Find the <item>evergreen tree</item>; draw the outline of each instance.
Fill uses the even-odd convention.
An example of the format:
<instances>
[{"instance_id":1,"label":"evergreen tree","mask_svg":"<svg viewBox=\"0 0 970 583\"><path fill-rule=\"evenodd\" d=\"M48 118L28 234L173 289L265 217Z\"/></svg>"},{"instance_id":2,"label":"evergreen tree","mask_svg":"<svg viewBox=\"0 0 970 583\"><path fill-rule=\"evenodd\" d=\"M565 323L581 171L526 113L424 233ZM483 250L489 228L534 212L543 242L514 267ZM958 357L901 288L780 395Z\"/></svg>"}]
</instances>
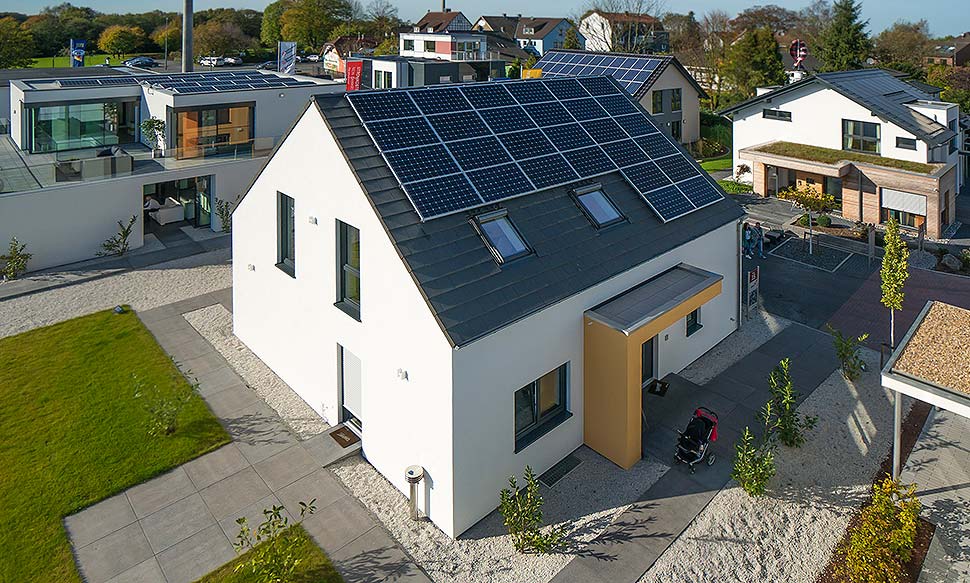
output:
<instances>
[{"instance_id":1,"label":"evergreen tree","mask_svg":"<svg viewBox=\"0 0 970 583\"><path fill-rule=\"evenodd\" d=\"M571 26L566 32L563 43L562 48L567 49L582 49L577 30L575 26Z\"/></svg>"},{"instance_id":2,"label":"evergreen tree","mask_svg":"<svg viewBox=\"0 0 970 583\"><path fill-rule=\"evenodd\" d=\"M835 0L832 9L832 20L824 30L815 51L815 55L820 61L822 71L838 71L862 68L870 54L873 45L867 30L868 21L861 21L861 3L854 0Z\"/></svg>"},{"instance_id":3,"label":"evergreen tree","mask_svg":"<svg viewBox=\"0 0 970 583\"><path fill-rule=\"evenodd\" d=\"M783 84L787 79L776 39L769 27L760 27L744 33L740 39L728 49L723 72L725 76L737 90L747 96L753 96L757 87Z\"/></svg>"}]
</instances>

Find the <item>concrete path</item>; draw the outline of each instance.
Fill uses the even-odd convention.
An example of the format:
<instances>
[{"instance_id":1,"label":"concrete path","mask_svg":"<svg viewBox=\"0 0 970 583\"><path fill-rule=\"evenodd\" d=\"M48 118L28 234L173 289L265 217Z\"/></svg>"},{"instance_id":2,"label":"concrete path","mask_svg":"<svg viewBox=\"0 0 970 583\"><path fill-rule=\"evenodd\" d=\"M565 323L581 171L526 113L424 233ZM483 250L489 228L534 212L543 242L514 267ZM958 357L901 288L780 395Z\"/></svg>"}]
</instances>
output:
<instances>
[{"instance_id":1,"label":"concrete path","mask_svg":"<svg viewBox=\"0 0 970 583\"><path fill-rule=\"evenodd\" d=\"M189 583L236 557L232 544L239 530L236 519L245 515L254 527L262 521L262 509L282 504L290 520L299 519L299 502L316 499L317 512L304 520L303 526L327 553L347 582L410 580L429 581L424 574L369 513L324 466L355 453L360 447L342 449L327 432L300 443L273 410L249 388L215 349L187 323L182 314L219 303L231 309L231 290L222 290L138 314L165 350L198 379L202 396L233 439L232 443L64 519L80 572L87 583Z\"/></svg>"},{"instance_id":2,"label":"concrete path","mask_svg":"<svg viewBox=\"0 0 970 583\"><path fill-rule=\"evenodd\" d=\"M901 475L902 483L917 483L917 494L924 506L923 515L937 527L919 579L919 583L939 583L970 580L970 436L970 420L937 408L929 417Z\"/></svg>"},{"instance_id":3,"label":"concrete path","mask_svg":"<svg viewBox=\"0 0 970 583\"><path fill-rule=\"evenodd\" d=\"M791 373L795 389L800 393L799 404L813 392L838 366L830 335L794 323L702 387L675 375L667 376L671 388L664 397L646 393L644 397L648 428L644 435L647 453L673 466L608 528L552 580L556 583L611 583L637 581L730 480L734 444L746 425L759 434L758 410L770 397L766 380L770 371L785 357L792 358ZM717 457L713 465L700 464L692 475L687 467L674 461L678 432L684 429L697 406L706 406L719 415L718 439L707 451Z\"/></svg>"}]
</instances>

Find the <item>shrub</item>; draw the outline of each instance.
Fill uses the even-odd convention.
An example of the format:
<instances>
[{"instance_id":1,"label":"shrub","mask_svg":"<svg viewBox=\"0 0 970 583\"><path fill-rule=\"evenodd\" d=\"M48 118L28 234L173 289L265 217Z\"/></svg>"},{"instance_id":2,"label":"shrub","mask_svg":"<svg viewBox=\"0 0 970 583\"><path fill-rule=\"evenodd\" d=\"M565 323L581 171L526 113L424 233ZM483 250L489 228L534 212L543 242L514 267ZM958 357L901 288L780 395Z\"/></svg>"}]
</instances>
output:
<instances>
[{"instance_id":1,"label":"shrub","mask_svg":"<svg viewBox=\"0 0 970 583\"><path fill-rule=\"evenodd\" d=\"M134 387L134 397L142 400L144 409L149 415L148 434L154 437L171 435L178 429L178 417L198 390L198 383L195 381L186 386L180 376L173 375L170 380L171 386L163 389L156 385L148 386L137 374L133 373L132 380Z\"/></svg>"},{"instance_id":2,"label":"shrub","mask_svg":"<svg viewBox=\"0 0 970 583\"><path fill-rule=\"evenodd\" d=\"M961 251L960 258L962 263L965 270L970 270L970 249L964 249Z\"/></svg>"},{"instance_id":3,"label":"shrub","mask_svg":"<svg viewBox=\"0 0 970 583\"><path fill-rule=\"evenodd\" d=\"M831 217L827 215L821 215L816 219L816 224L821 227L830 227L832 222Z\"/></svg>"},{"instance_id":4,"label":"shrub","mask_svg":"<svg viewBox=\"0 0 970 583\"><path fill-rule=\"evenodd\" d=\"M239 195L232 201L221 199L217 199L216 204L216 211L220 221L222 232L227 233L231 233L231 225L232 213L239 200Z\"/></svg>"},{"instance_id":5,"label":"shrub","mask_svg":"<svg viewBox=\"0 0 970 583\"><path fill-rule=\"evenodd\" d=\"M752 171L750 166L746 164L739 164L736 168L735 177L739 178L746 174L750 174Z\"/></svg>"},{"instance_id":6,"label":"shrub","mask_svg":"<svg viewBox=\"0 0 970 583\"><path fill-rule=\"evenodd\" d=\"M781 361L769 375L768 382L772 399L774 419L769 418L766 423L770 425L770 431L772 435L776 435L783 444L790 447L799 447L805 443L804 431L813 428L817 423L817 417L800 415L797 411L796 404L798 393L794 390L790 374L790 359L786 358Z\"/></svg>"},{"instance_id":7,"label":"shrub","mask_svg":"<svg viewBox=\"0 0 970 583\"><path fill-rule=\"evenodd\" d=\"M0 259L4 262L3 268L0 272L4 280L11 280L15 279L27 271L27 265L33 254L25 252L26 247L26 243L20 243L16 236L13 236L9 242L8 253L4 255L0 255Z\"/></svg>"},{"instance_id":8,"label":"shrub","mask_svg":"<svg viewBox=\"0 0 970 583\"><path fill-rule=\"evenodd\" d=\"M718 183L724 191L730 194L745 194L752 193L753 191L752 185L732 180L719 180Z\"/></svg>"},{"instance_id":9,"label":"shrub","mask_svg":"<svg viewBox=\"0 0 970 583\"><path fill-rule=\"evenodd\" d=\"M904 564L910 560L915 543L917 524L921 503L915 495L915 484L905 487L888 477L873 486L872 502L861 510L859 523L849 533L845 549L845 560L837 568L841 577L848 581L864 581L874 583L898 583L905 580Z\"/></svg>"},{"instance_id":10,"label":"shrub","mask_svg":"<svg viewBox=\"0 0 970 583\"><path fill-rule=\"evenodd\" d=\"M129 239L134 225L137 220L137 215L132 215L129 219L127 225L123 224L120 220L117 222L119 229L117 233L103 242L101 251L97 252L97 256L121 256L128 252L129 248Z\"/></svg>"},{"instance_id":11,"label":"shrub","mask_svg":"<svg viewBox=\"0 0 970 583\"><path fill-rule=\"evenodd\" d=\"M832 334L837 356L841 364L841 369L843 376L846 380L853 381L857 380L861 374L863 366L863 362L858 353L861 343L865 341L869 335L865 333L855 338L845 336L838 330L827 324L828 331Z\"/></svg>"},{"instance_id":12,"label":"shrub","mask_svg":"<svg viewBox=\"0 0 970 583\"><path fill-rule=\"evenodd\" d=\"M249 571L257 583L283 583L292 581L297 568L302 561L296 547L300 541L281 535L289 528L288 519L282 515L284 506L274 506L270 509L263 509L264 521L255 529L250 528L245 517L238 518L235 522L241 526L234 547L238 553L252 551L251 558L235 567L234 572ZM307 503L300 501L300 510L301 520L308 514L314 514L316 498Z\"/></svg>"},{"instance_id":13,"label":"shrub","mask_svg":"<svg viewBox=\"0 0 970 583\"><path fill-rule=\"evenodd\" d=\"M735 457L731 477L736 480L743 490L751 496L759 496L764 495L769 481L775 474L774 449L769 440L763 437L760 445L756 446L754 437L749 428L745 427L743 434L735 446ZM770 402L765 407L770 409Z\"/></svg>"},{"instance_id":14,"label":"shrub","mask_svg":"<svg viewBox=\"0 0 970 583\"><path fill-rule=\"evenodd\" d=\"M499 509L504 518L504 523L512 539L515 549L521 553L529 552L548 553L560 547L563 541L564 528L555 527L545 533L541 532L543 500L539 491L539 484L531 468L526 466L524 476L526 485L519 491L515 476L509 476L509 488L501 490Z\"/></svg>"}]
</instances>

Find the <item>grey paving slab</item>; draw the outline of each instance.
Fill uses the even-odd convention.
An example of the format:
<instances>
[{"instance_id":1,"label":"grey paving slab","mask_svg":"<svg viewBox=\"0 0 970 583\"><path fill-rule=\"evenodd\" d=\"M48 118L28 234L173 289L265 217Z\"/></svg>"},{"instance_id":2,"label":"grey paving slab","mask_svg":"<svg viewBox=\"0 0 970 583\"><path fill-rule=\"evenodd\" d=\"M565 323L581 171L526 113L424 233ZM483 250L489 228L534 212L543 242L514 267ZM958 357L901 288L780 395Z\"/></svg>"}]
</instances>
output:
<instances>
[{"instance_id":1,"label":"grey paving slab","mask_svg":"<svg viewBox=\"0 0 970 583\"><path fill-rule=\"evenodd\" d=\"M210 372L198 375L196 378L199 384L200 393L203 397L207 397L232 386L240 384L244 384L240 376L227 366L226 368L214 370Z\"/></svg>"},{"instance_id":2,"label":"grey paving slab","mask_svg":"<svg viewBox=\"0 0 970 583\"><path fill-rule=\"evenodd\" d=\"M257 529L263 522L266 518L264 514L264 510L272 510L273 507L282 505L278 498L274 495L270 495L236 512L232 513L219 521L219 525L222 530L228 539L233 542L237 540L237 536L240 532L241 525L237 523L237 519L245 517L248 522L248 528L252 530ZM285 518L292 524L295 520L284 508L280 515Z\"/></svg>"},{"instance_id":3,"label":"grey paving slab","mask_svg":"<svg viewBox=\"0 0 970 583\"><path fill-rule=\"evenodd\" d=\"M331 559L346 583L376 583L390 580L411 561L383 529L374 527L332 555Z\"/></svg>"},{"instance_id":4,"label":"grey paving slab","mask_svg":"<svg viewBox=\"0 0 970 583\"><path fill-rule=\"evenodd\" d=\"M322 466L327 466L340 460L356 454L360 449L360 441L346 449L339 444L330 436L328 431L301 442L304 449Z\"/></svg>"},{"instance_id":5,"label":"grey paving slab","mask_svg":"<svg viewBox=\"0 0 970 583\"><path fill-rule=\"evenodd\" d=\"M229 366L226 361L218 352L211 351L191 358L179 361L179 368L188 376L197 378L201 375L220 369L225 368Z\"/></svg>"},{"instance_id":6,"label":"grey paving slab","mask_svg":"<svg viewBox=\"0 0 970 583\"><path fill-rule=\"evenodd\" d=\"M236 413L261 401L260 397L256 393L253 389L240 382L217 392L206 395L206 401L210 409L218 418L223 419L231 418Z\"/></svg>"},{"instance_id":7,"label":"grey paving slab","mask_svg":"<svg viewBox=\"0 0 970 583\"><path fill-rule=\"evenodd\" d=\"M137 517L142 518L151 514L163 508L196 492L196 488L183 468L180 467L134 487L130 488L127 492L128 499Z\"/></svg>"},{"instance_id":8,"label":"grey paving slab","mask_svg":"<svg viewBox=\"0 0 970 583\"><path fill-rule=\"evenodd\" d=\"M276 492L277 496L294 518L299 516L300 502L309 502L316 498L316 506L319 512L344 497L348 495L345 489L329 471L321 468Z\"/></svg>"},{"instance_id":9,"label":"grey paving slab","mask_svg":"<svg viewBox=\"0 0 970 583\"><path fill-rule=\"evenodd\" d=\"M223 419L224 424L228 432L237 443L238 448L250 463L256 463L284 450L291 445L296 444L297 440L284 425L274 410L264 402L260 401L249 407L238 411Z\"/></svg>"},{"instance_id":10,"label":"grey paving slab","mask_svg":"<svg viewBox=\"0 0 970 583\"><path fill-rule=\"evenodd\" d=\"M250 464L240 452L233 442L217 450L204 455L187 463L182 466L196 488L203 489L248 467Z\"/></svg>"},{"instance_id":11,"label":"grey paving slab","mask_svg":"<svg viewBox=\"0 0 970 583\"><path fill-rule=\"evenodd\" d=\"M321 467L316 461L300 444L296 444L254 465L256 471L272 491L277 491Z\"/></svg>"},{"instance_id":12,"label":"grey paving slab","mask_svg":"<svg viewBox=\"0 0 970 583\"><path fill-rule=\"evenodd\" d=\"M70 537L77 547L82 547L136 521L136 516L125 494L121 493L89 507L64 519L65 526Z\"/></svg>"},{"instance_id":13,"label":"grey paving slab","mask_svg":"<svg viewBox=\"0 0 970 583\"><path fill-rule=\"evenodd\" d=\"M151 558L153 553L148 541L138 523L133 523L83 547L75 549L75 555L79 570L87 583L102 583L119 574Z\"/></svg>"},{"instance_id":14,"label":"grey paving slab","mask_svg":"<svg viewBox=\"0 0 970 583\"><path fill-rule=\"evenodd\" d=\"M182 541L200 531L215 524L216 520L207 508L205 503L199 494L195 493L164 508L144 518L140 522L146 536L154 552L158 553Z\"/></svg>"},{"instance_id":15,"label":"grey paving slab","mask_svg":"<svg viewBox=\"0 0 970 583\"><path fill-rule=\"evenodd\" d=\"M307 516L302 525L324 551L331 555L376 526L376 522L372 518L369 512L363 508L357 500L350 496L345 496L330 504L317 510L314 514Z\"/></svg>"},{"instance_id":16,"label":"grey paving slab","mask_svg":"<svg viewBox=\"0 0 970 583\"><path fill-rule=\"evenodd\" d=\"M727 377L716 377L703 387L707 390L712 391L726 398L739 403L743 403L755 393L755 388L748 384L742 383Z\"/></svg>"},{"instance_id":17,"label":"grey paving slab","mask_svg":"<svg viewBox=\"0 0 970 583\"><path fill-rule=\"evenodd\" d=\"M272 494L270 490L252 467L247 467L242 470L201 490L200 494L213 516L218 520L225 518Z\"/></svg>"},{"instance_id":18,"label":"grey paving slab","mask_svg":"<svg viewBox=\"0 0 970 583\"><path fill-rule=\"evenodd\" d=\"M236 554L230 542L226 537L219 525L214 524L208 528L195 534L172 547L158 554L157 559L168 583L190 583L221 566L234 558Z\"/></svg>"},{"instance_id":19,"label":"grey paving slab","mask_svg":"<svg viewBox=\"0 0 970 583\"><path fill-rule=\"evenodd\" d=\"M107 583L167 583L159 565L154 556L149 559L111 578Z\"/></svg>"}]
</instances>

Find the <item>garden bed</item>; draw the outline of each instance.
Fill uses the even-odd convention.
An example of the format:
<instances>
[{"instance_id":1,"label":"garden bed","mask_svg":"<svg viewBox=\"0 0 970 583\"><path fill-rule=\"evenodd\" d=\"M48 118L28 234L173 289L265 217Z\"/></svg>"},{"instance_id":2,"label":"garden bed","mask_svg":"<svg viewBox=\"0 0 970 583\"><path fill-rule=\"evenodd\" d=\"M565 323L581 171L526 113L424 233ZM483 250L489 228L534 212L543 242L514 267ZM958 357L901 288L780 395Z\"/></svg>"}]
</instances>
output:
<instances>
[{"instance_id":1,"label":"garden bed","mask_svg":"<svg viewBox=\"0 0 970 583\"><path fill-rule=\"evenodd\" d=\"M292 576L286 580L290 583L342 583L343 580L327 556L314 542L302 526L296 524L279 535L288 538L293 545L290 549L300 562ZM251 557L251 550L200 579L195 583L255 583L259 581L248 568L235 573L236 567L247 562Z\"/></svg>"}]
</instances>

